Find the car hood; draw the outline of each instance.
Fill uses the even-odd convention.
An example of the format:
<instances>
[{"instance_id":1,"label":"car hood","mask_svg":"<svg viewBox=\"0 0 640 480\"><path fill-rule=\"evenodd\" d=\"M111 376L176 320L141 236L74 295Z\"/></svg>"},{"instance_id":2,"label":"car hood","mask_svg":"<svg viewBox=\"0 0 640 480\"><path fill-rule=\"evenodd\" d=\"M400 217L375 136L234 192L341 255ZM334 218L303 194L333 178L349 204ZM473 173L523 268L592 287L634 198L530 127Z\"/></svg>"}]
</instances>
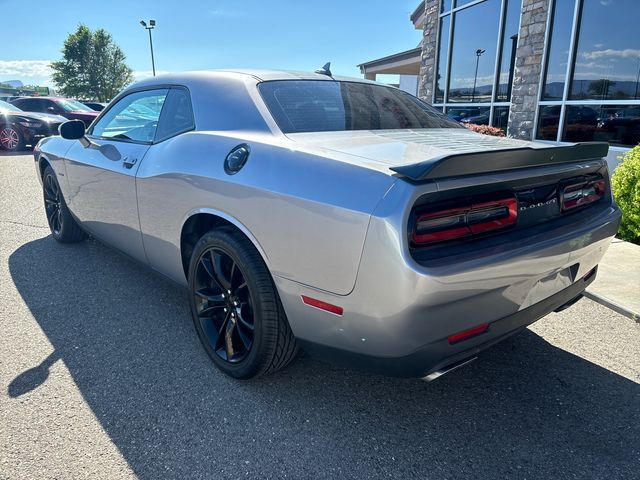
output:
<instances>
[{"instance_id":1,"label":"car hood","mask_svg":"<svg viewBox=\"0 0 640 480\"><path fill-rule=\"evenodd\" d=\"M48 122L56 122L61 123L67 121L67 118L57 115L44 113L32 112L16 112L8 111L3 113L3 115L9 117L19 117L31 119Z\"/></svg>"},{"instance_id":2,"label":"car hood","mask_svg":"<svg viewBox=\"0 0 640 480\"><path fill-rule=\"evenodd\" d=\"M98 116L100 112L94 111L74 110L66 113L78 116L96 117Z\"/></svg>"},{"instance_id":3,"label":"car hood","mask_svg":"<svg viewBox=\"0 0 640 480\"><path fill-rule=\"evenodd\" d=\"M502 137L496 137L474 133L464 128L438 128L434 129L376 130L301 133L287 134L288 138L305 146L328 153L333 152L352 156L350 163L356 163L378 169L413 164L453 154L480 152L528 147L533 148L548 148L550 145Z\"/></svg>"}]
</instances>

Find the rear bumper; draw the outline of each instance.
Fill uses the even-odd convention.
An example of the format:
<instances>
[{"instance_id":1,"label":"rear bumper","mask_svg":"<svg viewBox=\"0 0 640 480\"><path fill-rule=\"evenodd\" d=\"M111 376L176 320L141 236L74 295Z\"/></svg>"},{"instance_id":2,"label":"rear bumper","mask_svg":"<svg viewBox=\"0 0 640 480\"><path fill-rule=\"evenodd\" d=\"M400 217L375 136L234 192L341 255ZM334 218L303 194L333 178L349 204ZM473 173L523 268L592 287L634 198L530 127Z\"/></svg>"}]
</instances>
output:
<instances>
[{"instance_id":1,"label":"rear bumper","mask_svg":"<svg viewBox=\"0 0 640 480\"><path fill-rule=\"evenodd\" d=\"M383 218L372 217L354 289L348 296L335 295L275 276L275 281L292 329L301 344L311 352L344 363L399 376L421 376L477 353L579 296L594 277L585 278L600 262L619 226L620 212L613 203L581 216L575 216L574 221L513 242L507 242L481 251L471 248L463 258L444 260L433 266L418 265L404 246L396 228ZM449 344L447 337L485 323L491 324L488 332L453 345ZM300 300L302 294L343 308L344 314L337 315L306 305Z\"/></svg>"},{"instance_id":2,"label":"rear bumper","mask_svg":"<svg viewBox=\"0 0 640 480\"><path fill-rule=\"evenodd\" d=\"M378 357L360 353L356 353L304 340L300 341L302 347L310 354L352 368L388 375L402 377L424 377L433 372L445 369L474 357L480 352L505 339L557 309L580 298L583 291L596 278L595 274L589 274L587 279L580 279L567 288L533 305L518 312L490 323L489 330L479 335L451 345L446 338L429 343L410 355L399 357Z\"/></svg>"}]
</instances>

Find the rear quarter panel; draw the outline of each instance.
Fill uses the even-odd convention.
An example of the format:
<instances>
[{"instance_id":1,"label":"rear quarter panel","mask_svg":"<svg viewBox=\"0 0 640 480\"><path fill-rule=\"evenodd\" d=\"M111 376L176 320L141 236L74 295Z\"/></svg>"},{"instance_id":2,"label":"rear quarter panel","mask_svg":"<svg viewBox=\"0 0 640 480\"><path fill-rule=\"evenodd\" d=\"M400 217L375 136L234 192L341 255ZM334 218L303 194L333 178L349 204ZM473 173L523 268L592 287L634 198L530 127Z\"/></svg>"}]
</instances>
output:
<instances>
[{"instance_id":1,"label":"rear quarter panel","mask_svg":"<svg viewBox=\"0 0 640 480\"><path fill-rule=\"evenodd\" d=\"M181 283L186 283L180 253L180 239L182 226L191 215L202 212L215 213L231 221L247 234L261 253L272 274L339 295L346 295L353 289L371 213L396 179L386 174L296 150L284 139L280 145L271 134L248 134L204 132L191 132L153 146L140 166L137 179L138 200L141 226L147 257L153 268ZM224 172L224 160L231 149L242 142L250 145L251 154L244 168L233 176Z\"/></svg>"}]
</instances>

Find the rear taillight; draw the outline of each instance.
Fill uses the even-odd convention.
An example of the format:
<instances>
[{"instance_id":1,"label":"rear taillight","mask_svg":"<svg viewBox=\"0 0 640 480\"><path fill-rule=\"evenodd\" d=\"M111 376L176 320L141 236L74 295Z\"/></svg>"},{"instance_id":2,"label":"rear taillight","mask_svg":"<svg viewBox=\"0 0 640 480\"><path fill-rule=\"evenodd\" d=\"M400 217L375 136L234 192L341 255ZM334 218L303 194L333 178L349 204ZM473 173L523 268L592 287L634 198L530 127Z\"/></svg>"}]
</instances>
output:
<instances>
[{"instance_id":1,"label":"rear taillight","mask_svg":"<svg viewBox=\"0 0 640 480\"><path fill-rule=\"evenodd\" d=\"M499 200L470 204L426 213L418 214L412 234L412 239L415 244L426 244L456 239L510 227L516 224L517 216L517 202L515 198L508 198Z\"/></svg>"},{"instance_id":2,"label":"rear taillight","mask_svg":"<svg viewBox=\"0 0 640 480\"><path fill-rule=\"evenodd\" d=\"M570 185L564 187L561 194L561 205L562 211L568 211L600 200L605 195L605 182L602 178L598 180L590 181L585 181Z\"/></svg>"}]
</instances>

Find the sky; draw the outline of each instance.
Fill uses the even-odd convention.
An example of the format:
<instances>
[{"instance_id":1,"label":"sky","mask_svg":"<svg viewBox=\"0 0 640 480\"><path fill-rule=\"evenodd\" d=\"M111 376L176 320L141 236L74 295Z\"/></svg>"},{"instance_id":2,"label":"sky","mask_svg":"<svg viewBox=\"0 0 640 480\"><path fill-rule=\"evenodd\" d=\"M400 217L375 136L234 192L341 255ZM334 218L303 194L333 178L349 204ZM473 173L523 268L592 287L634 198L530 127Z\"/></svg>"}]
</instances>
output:
<instances>
[{"instance_id":1,"label":"sky","mask_svg":"<svg viewBox=\"0 0 640 480\"><path fill-rule=\"evenodd\" d=\"M29 9L19 8L12 13L12 21L0 20L0 81L19 80L26 84L51 85L47 63L61 58L61 48L66 37L82 23L92 29L103 28L112 34L114 41L122 48L137 79L151 75L151 67L148 36L139 21L153 19L157 22L153 35L156 72L235 68L267 68L312 71L331 61L333 74L361 77L357 64L416 47L421 39L421 31L414 29L409 17L420 0L309 0L180 0L116 0L104 1L80 0L31 0ZM0 11L6 11L16 0L0 0Z\"/></svg>"}]
</instances>

